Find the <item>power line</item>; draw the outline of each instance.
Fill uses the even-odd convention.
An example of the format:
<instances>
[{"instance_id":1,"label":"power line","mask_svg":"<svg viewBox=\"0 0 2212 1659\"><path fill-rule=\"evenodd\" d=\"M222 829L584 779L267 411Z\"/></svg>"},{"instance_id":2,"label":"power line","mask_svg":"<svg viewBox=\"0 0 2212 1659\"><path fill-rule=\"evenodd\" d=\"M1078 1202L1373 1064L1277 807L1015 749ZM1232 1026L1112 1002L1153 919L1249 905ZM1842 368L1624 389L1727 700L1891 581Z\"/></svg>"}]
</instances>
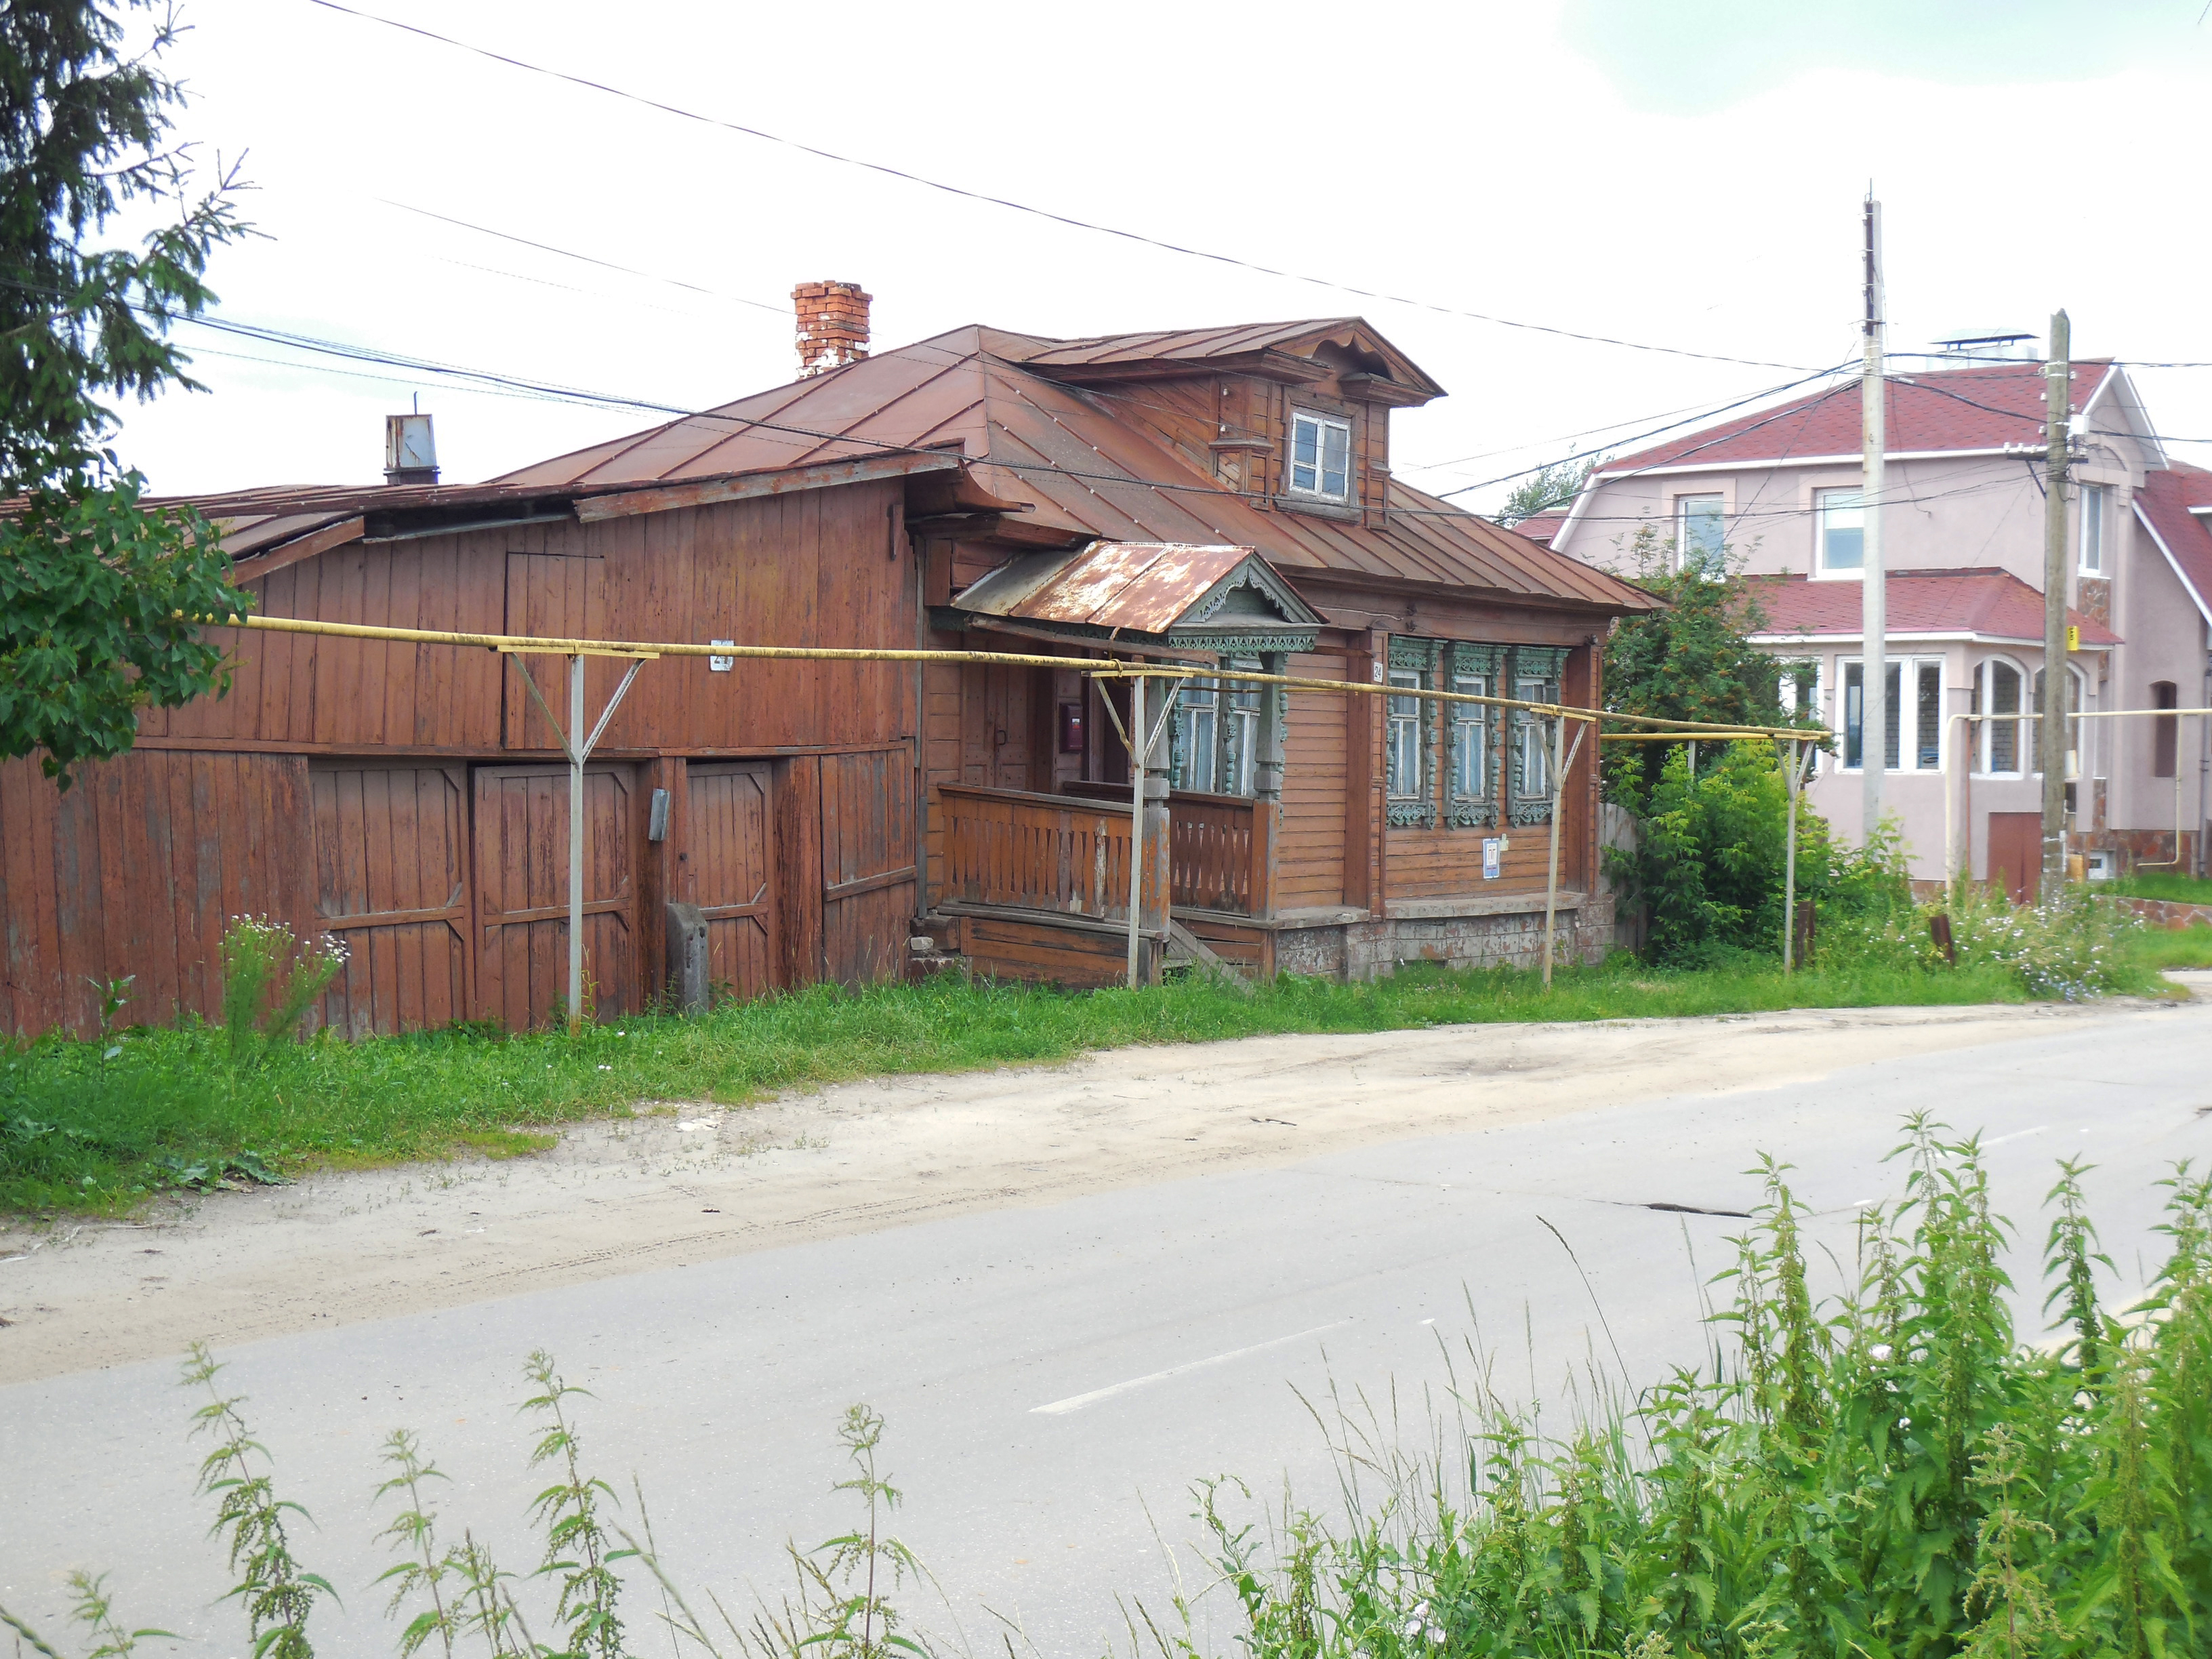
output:
<instances>
[{"instance_id":1,"label":"power line","mask_svg":"<svg viewBox=\"0 0 2212 1659\"><path fill-rule=\"evenodd\" d=\"M663 283L707 296L768 311L787 319L792 314L787 305L772 304L707 288L684 280L643 270L389 198L379 197L371 198L390 207L483 234L613 271Z\"/></svg>"},{"instance_id":2,"label":"power line","mask_svg":"<svg viewBox=\"0 0 2212 1659\"><path fill-rule=\"evenodd\" d=\"M341 0L307 0L318 7L404 32L521 70L602 94L666 114L781 146L832 162L871 172L953 196L1027 215L1071 228L1224 265L1365 298L1554 337L1699 360L1796 370L1803 366L1662 346L1505 318L1387 293L1268 265L1106 225L939 180L887 164L845 155L721 118L710 116L582 76L541 65L426 28L341 3Z\"/></svg>"}]
</instances>

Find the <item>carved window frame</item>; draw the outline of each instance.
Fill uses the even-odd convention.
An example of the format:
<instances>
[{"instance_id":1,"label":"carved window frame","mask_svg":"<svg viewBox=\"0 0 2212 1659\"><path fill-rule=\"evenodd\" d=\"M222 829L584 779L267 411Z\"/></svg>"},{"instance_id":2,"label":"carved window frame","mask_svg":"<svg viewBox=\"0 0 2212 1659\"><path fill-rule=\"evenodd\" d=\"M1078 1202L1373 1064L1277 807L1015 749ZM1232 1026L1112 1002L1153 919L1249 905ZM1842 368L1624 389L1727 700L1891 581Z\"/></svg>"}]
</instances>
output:
<instances>
[{"instance_id":1,"label":"carved window frame","mask_svg":"<svg viewBox=\"0 0 2212 1659\"><path fill-rule=\"evenodd\" d=\"M1435 712L1440 706L1433 698L1419 698L1413 717L1417 746L1413 769L1419 793L1386 797L1386 823L1392 827L1431 827L1437 823L1442 746L1436 738ZM1392 673L1411 672L1416 676L1414 690L1435 690L1443 641L1393 635L1389 643L1386 665ZM1386 776L1391 715L1386 697L1385 714Z\"/></svg>"},{"instance_id":2,"label":"carved window frame","mask_svg":"<svg viewBox=\"0 0 2212 1659\"><path fill-rule=\"evenodd\" d=\"M1499 768L1498 750L1498 733L1503 723L1494 717L1499 712L1491 705L1444 704L1443 719L1449 736L1444 781L1446 822L1449 826L1486 829L1496 825ZM1447 651L1448 683L1442 689L1458 691L1462 677L1479 677L1482 683L1479 695L1498 696L1499 674L1509 649L1500 645L1454 641ZM1481 789L1472 794L1462 794L1457 783L1462 749L1471 735L1481 746Z\"/></svg>"},{"instance_id":3,"label":"carved window frame","mask_svg":"<svg viewBox=\"0 0 2212 1659\"><path fill-rule=\"evenodd\" d=\"M1548 745L1545 744L1547 718L1517 708L1503 725L1506 727L1507 817L1510 823L1519 826L1549 823L1553 806L1549 787L1530 788L1530 750L1526 737L1533 730L1544 758L1539 761L1539 769L1547 770ZM1529 701L1558 703L1561 678L1570 652L1568 647L1515 646L1510 653L1510 669L1503 681L1507 696L1522 698L1524 681L1541 681L1541 690Z\"/></svg>"}]
</instances>

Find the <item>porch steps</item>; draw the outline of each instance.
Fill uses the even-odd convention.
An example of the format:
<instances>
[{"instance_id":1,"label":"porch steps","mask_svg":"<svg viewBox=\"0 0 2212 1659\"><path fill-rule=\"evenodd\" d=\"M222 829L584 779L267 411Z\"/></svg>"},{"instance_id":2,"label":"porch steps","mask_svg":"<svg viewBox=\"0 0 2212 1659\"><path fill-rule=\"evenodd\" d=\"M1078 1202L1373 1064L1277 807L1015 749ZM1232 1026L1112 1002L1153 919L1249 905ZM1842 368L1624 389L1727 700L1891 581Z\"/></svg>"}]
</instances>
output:
<instances>
[{"instance_id":1,"label":"porch steps","mask_svg":"<svg viewBox=\"0 0 2212 1659\"><path fill-rule=\"evenodd\" d=\"M1180 921L1170 918L1169 923L1169 942L1163 963L1166 968L1185 966L1249 994L1251 988L1249 981Z\"/></svg>"}]
</instances>

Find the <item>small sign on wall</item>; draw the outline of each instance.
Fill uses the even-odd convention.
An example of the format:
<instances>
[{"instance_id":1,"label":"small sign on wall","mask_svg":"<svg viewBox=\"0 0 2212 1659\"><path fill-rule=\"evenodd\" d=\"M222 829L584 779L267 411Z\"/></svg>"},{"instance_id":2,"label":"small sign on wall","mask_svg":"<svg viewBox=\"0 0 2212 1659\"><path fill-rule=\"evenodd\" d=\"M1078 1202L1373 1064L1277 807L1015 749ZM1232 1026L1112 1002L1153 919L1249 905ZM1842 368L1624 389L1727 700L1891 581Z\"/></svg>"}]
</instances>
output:
<instances>
[{"instance_id":1,"label":"small sign on wall","mask_svg":"<svg viewBox=\"0 0 2212 1659\"><path fill-rule=\"evenodd\" d=\"M708 662L711 672L728 672L733 671L735 656L710 655ZM734 640L715 639L709 641L711 647L734 647Z\"/></svg>"},{"instance_id":2,"label":"small sign on wall","mask_svg":"<svg viewBox=\"0 0 2212 1659\"><path fill-rule=\"evenodd\" d=\"M1485 880L1498 879L1501 874L1501 862L1505 843L1503 837L1488 837L1482 841L1482 874Z\"/></svg>"}]
</instances>

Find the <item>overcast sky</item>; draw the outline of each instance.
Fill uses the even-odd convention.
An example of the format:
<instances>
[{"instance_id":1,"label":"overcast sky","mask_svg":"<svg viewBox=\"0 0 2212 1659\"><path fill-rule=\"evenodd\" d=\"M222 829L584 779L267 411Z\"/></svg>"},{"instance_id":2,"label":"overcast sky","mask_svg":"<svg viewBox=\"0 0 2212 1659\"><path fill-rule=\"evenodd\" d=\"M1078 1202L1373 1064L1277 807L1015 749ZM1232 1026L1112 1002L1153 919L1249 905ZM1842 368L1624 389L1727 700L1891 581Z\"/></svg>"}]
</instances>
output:
<instances>
[{"instance_id":1,"label":"overcast sky","mask_svg":"<svg viewBox=\"0 0 2212 1659\"><path fill-rule=\"evenodd\" d=\"M866 286L880 348L973 321L1051 335L1362 313L1452 394L1396 418L1398 471L1433 491L1474 483L1840 362L1857 351L1859 201L1870 179L1884 204L1893 349L1966 326L2041 330L2054 307L2069 309L2077 354L2212 363L2203 112L2212 101L2209 0L1462 0L1444 5L871 5L360 0L364 9L691 112L1065 216L1420 303L1370 298L1050 222L585 89L301 0L185 0L192 31L175 56L195 94L184 124L208 161L246 152L258 241L222 252L212 272L224 318L421 359L687 408L721 402L792 378L791 285L827 276ZM432 374L343 362L185 327L207 392L126 410L120 450L165 492L377 479L386 412L434 410L447 479L473 480L651 423L649 416L465 389ZM2151 414L2170 434L2212 439L2212 368L2140 371ZM1789 368L1587 343L1459 312ZM434 213L648 274L637 277L440 221ZM2212 444L2179 443L2176 456L2212 465ZM1459 498L1493 506L1502 485Z\"/></svg>"}]
</instances>

